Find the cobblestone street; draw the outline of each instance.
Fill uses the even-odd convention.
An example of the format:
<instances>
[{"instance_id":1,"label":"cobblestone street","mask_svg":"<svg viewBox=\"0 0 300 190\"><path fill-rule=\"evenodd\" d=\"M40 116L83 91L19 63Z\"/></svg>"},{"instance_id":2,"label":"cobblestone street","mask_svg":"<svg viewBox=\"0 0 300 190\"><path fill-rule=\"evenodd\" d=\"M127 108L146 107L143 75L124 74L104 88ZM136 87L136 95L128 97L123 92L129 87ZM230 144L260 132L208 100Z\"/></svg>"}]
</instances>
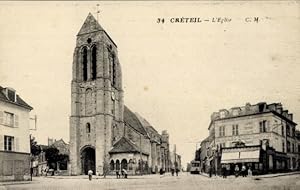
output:
<instances>
[{"instance_id":1,"label":"cobblestone street","mask_svg":"<svg viewBox=\"0 0 300 190\"><path fill-rule=\"evenodd\" d=\"M50 189L77 190L91 189L104 190L132 190L136 189L145 190L179 190L183 189L188 190L194 190L203 189L207 190L214 189L223 190L246 189L257 190L261 189L266 190L266 189L279 190L295 190L300 188L300 175L283 176L268 178L241 178L243 177L235 178L231 176L226 179L219 177L208 178L200 175L192 175L184 173L177 177L173 177L168 174L162 178L158 175L142 176L131 176L127 179L116 179L111 176L106 179L94 179L90 182L86 176L64 177L47 178L43 177L34 178L32 182L21 184L14 184L0 185L0 190L30 190L46 190Z\"/></svg>"}]
</instances>

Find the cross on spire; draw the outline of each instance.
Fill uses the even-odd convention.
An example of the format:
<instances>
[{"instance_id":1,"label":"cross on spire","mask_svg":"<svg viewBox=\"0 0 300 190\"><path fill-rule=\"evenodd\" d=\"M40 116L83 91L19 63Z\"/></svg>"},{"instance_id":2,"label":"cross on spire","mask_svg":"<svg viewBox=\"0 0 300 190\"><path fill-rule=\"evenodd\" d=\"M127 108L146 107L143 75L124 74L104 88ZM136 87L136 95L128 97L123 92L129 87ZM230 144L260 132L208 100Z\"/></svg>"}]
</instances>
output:
<instances>
[{"instance_id":1,"label":"cross on spire","mask_svg":"<svg viewBox=\"0 0 300 190\"><path fill-rule=\"evenodd\" d=\"M99 7L101 5L97 4L96 7L97 5L97 13L96 11L97 17L97 21L99 21L99 16L100 12Z\"/></svg>"}]
</instances>

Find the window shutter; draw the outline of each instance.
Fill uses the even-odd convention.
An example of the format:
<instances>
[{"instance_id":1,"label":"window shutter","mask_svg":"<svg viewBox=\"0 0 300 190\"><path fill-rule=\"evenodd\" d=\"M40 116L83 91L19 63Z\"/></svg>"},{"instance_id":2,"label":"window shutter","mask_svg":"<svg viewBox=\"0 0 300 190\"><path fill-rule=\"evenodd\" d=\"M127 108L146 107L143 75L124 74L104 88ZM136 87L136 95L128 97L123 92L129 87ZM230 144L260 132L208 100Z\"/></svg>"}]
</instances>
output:
<instances>
[{"instance_id":1,"label":"window shutter","mask_svg":"<svg viewBox=\"0 0 300 190\"><path fill-rule=\"evenodd\" d=\"M270 121L267 121L267 125L266 123L267 127L265 128L267 128L267 132L270 132L272 130L270 125Z\"/></svg>"},{"instance_id":2,"label":"window shutter","mask_svg":"<svg viewBox=\"0 0 300 190\"><path fill-rule=\"evenodd\" d=\"M16 152L20 151L19 148L19 138L17 137L15 137L15 150Z\"/></svg>"},{"instance_id":3,"label":"window shutter","mask_svg":"<svg viewBox=\"0 0 300 190\"><path fill-rule=\"evenodd\" d=\"M19 123L19 116L18 115L14 115L15 123L15 127L18 127Z\"/></svg>"},{"instance_id":4,"label":"window shutter","mask_svg":"<svg viewBox=\"0 0 300 190\"><path fill-rule=\"evenodd\" d=\"M4 150L4 137L1 133L0 136L0 150Z\"/></svg>"},{"instance_id":5,"label":"window shutter","mask_svg":"<svg viewBox=\"0 0 300 190\"><path fill-rule=\"evenodd\" d=\"M0 111L0 124L3 124L4 122L4 115L3 111Z\"/></svg>"}]
</instances>

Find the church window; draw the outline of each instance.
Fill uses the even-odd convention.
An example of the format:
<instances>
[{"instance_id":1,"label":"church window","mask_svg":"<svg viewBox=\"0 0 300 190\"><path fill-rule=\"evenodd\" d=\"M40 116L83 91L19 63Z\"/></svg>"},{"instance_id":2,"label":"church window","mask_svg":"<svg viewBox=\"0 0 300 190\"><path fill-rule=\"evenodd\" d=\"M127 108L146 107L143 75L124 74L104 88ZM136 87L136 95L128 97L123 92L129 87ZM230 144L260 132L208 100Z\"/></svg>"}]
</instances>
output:
<instances>
[{"instance_id":1,"label":"church window","mask_svg":"<svg viewBox=\"0 0 300 190\"><path fill-rule=\"evenodd\" d=\"M83 80L86 81L88 76L86 75L88 74L87 67L87 48L85 47L82 52L82 57L83 71Z\"/></svg>"},{"instance_id":2,"label":"church window","mask_svg":"<svg viewBox=\"0 0 300 190\"><path fill-rule=\"evenodd\" d=\"M115 86L116 84L116 68L115 57L113 54L112 59L112 86Z\"/></svg>"},{"instance_id":3,"label":"church window","mask_svg":"<svg viewBox=\"0 0 300 190\"><path fill-rule=\"evenodd\" d=\"M97 75L97 48L95 45L92 49L92 78L93 80L96 79Z\"/></svg>"},{"instance_id":4,"label":"church window","mask_svg":"<svg viewBox=\"0 0 300 190\"><path fill-rule=\"evenodd\" d=\"M89 44L92 42L91 38L88 38L87 41Z\"/></svg>"},{"instance_id":5,"label":"church window","mask_svg":"<svg viewBox=\"0 0 300 190\"><path fill-rule=\"evenodd\" d=\"M94 95L92 91L93 90L89 88L86 90L85 99L85 111L86 115L90 115L94 113L95 106L94 105Z\"/></svg>"},{"instance_id":6,"label":"church window","mask_svg":"<svg viewBox=\"0 0 300 190\"><path fill-rule=\"evenodd\" d=\"M91 128L90 123L87 123L86 126L86 133L90 133L91 132Z\"/></svg>"}]
</instances>

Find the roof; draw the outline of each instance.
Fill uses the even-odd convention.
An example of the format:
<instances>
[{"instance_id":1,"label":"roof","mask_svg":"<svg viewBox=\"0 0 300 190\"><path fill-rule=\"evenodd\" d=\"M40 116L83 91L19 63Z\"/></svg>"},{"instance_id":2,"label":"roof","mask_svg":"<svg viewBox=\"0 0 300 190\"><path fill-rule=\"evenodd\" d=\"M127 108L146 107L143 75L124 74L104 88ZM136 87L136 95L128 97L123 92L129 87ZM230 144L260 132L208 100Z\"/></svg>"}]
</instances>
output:
<instances>
[{"instance_id":1,"label":"roof","mask_svg":"<svg viewBox=\"0 0 300 190\"><path fill-rule=\"evenodd\" d=\"M128 126L132 128L141 134L145 135L143 136L148 136L147 132L138 118L128 107L124 105L124 123Z\"/></svg>"},{"instance_id":2,"label":"roof","mask_svg":"<svg viewBox=\"0 0 300 190\"><path fill-rule=\"evenodd\" d=\"M125 137L122 137L120 140L113 145L113 149L109 151L110 154L119 153L138 153L140 152L138 147L135 144ZM147 153L142 153L145 154Z\"/></svg>"},{"instance_id":3,"label":"roof","mask_svg":"<svg viewBox=\"0 0 300 190\"><path fill-rule=\"evenodd\" d=\"M77 35L78 36L82 35L99 31L103 31L115 46L117 47L116 43L115 43L103 28L91 13L89 13Z\"/></svg>"},{"instance_id":4,"label":"roof","mask_svg":"<svg viewBox=\"0 0 300 190\"><path fill-rule=\"evenodd\" d=\"M3 91L4 88L1 85L0 87L0 100L7 102L23 107L27 109L32 110L33 108L28 104L18 95L16 95L16 101L13 101L8 98Z\"/></svg>"},{"instance_id":5,"label":"roof","mask_svg":"<svg viewBox=\"0 0 300 190\"><path fill-rule=\"evenodd\" d=\"M90 33L97 31L104 31L104 29L102 27L90 12L87 17L78 34L79 35Z\"/></svg>"}]
</instances>

